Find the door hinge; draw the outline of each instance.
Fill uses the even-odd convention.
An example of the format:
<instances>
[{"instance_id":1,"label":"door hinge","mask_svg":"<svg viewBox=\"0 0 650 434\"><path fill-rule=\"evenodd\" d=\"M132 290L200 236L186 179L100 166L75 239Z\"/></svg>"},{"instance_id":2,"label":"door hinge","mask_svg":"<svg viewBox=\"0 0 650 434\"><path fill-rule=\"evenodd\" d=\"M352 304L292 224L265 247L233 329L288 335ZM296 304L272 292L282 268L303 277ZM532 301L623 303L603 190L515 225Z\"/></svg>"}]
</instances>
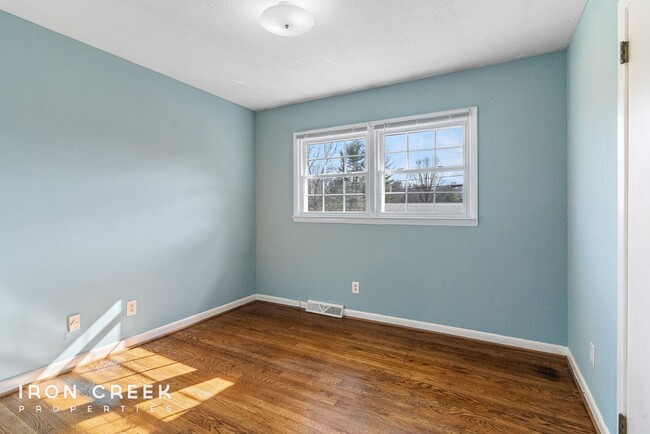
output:
<instances>
[{"instance_id":1,"label":"door hinge","mask_svg":"<svg viewBox=\"0 0 650 434\"><path fill-rule=\"evenodd\" d=\"M620 44L620 64L625 64L629 62L629 41L621 41Z\"/></svg>"},{"instance_id":2,"label":"door hinge","mask_svg":"<svg viewBox=\"0 0 650 434\"><path fill-rule=\"evenodd\" d=\"M619 413L618 418L618 434L627 434L627 417L621 413Z\"/></svg>"}]
</instances>

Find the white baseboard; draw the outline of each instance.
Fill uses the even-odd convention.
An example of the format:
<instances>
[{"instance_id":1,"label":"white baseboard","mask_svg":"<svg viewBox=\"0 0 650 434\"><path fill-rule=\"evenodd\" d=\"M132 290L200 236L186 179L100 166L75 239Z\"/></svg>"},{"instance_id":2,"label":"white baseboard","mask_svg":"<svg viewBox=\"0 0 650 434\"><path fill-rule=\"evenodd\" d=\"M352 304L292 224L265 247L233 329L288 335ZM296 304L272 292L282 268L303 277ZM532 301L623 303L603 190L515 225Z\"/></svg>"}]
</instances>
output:
<instances>
[{"instance_id":1,"label":"white baseboard","mask_svg":"<svg viewBox=\"0 0 650 434\"><path fill-rule=\"evenodd\" d=\"M306 307L306 302L291 299L272 296L261 294L257 294L256 300L295 307L299 307L304 308Z\"/></svg>"},{"instance_id":2,"label":"white baseboard","mask_svg":"<svg viewBox=\"0 0 650 434\"><path fill-rule=\"evenodd\" d=\"M420 321L378 314L344 308L344 316L406 327L416 329L424 330L500 344L525 349L566 356L568 349L564 346L523 339L484 332ZM256 300L297 307L305 307L306 303L301 301L278 297L258 294Z\"/></svg>"},{"instance_id":3,"label":"white baseboard","mask_svg":"<svg viewBox=\"0 0 650 434\"><path fill-rule=\"evenodd\" d=\"M260 294L254 294L180 320L90 351L70 358L52 363L47 366L0 382L0 396L13 392L23 385L52 378L76 367L98 360L125 349L136 346L188 327L204 320L257 300L290 306L304 308L307 304L302 301ZM590 412L601 434L610 434L585 380L571 352L567 347L535 341L426 322L348 309L344 309L344 316L446 334L548 353L566 356L580 388L585 397Z\"/></svg>"},{"instance_id":4,"label":"white baseboard","mask_svg":"<svg viewBox=\"0 0 650 434\"><path fill-rule=\"evenodd\" d=\"M0 396L13 392L23 385L52 378L79 366L107 357L112 354L147 342L185 328L207 319L256 300L257 295L251 295L226 304L148 331L92 350L82 354L52 363L47 366L22 374L0 382Z\"/></svg>"},{"instance_id":5,"label":"white baseboard","mask_svg":"<svg viewBox=\"0 0 650 434\"><path fill-rule=\"evenodd\" d=\"M348 309L344 309L344 315L348 317L367 320L417 329L436 332L440 333L510 346L520 348L561 355L566 355L568 349L563 346L524 339L496 334L449 326L433 323L414 320Z\"/></svg>"},{"instance_id":6,"label":"white baseboard","mask_svg":"<svg viewBox=\"0 0 650 434\"><path fill-rule=\"evenodd\" d=\"M569 364L580 389L584 396L588 406L588 410L596 424L600 434L611 434L605 423L601 413L591 393L587 383L579 368L579 367L571 351L567 347L567 357L569 361Z\"/></svg>"}]
</instances>

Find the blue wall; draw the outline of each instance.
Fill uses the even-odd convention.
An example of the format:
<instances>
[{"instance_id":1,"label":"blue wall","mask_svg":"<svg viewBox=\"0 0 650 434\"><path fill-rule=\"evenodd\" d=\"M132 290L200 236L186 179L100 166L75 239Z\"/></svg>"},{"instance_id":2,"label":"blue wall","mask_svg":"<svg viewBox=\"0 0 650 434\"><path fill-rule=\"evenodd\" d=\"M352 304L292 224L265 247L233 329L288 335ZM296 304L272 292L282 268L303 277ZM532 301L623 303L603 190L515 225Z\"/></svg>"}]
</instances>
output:
<instances>
[{"instance_id":1,"label":"blue wall","mask_svg":"<svg viewBox=\"0 0 650 434\"><path fill-rule=\"evenodd\" d=\"M49 364L52 361L178 320L255 292L254 116L253 112L7 14L0 13L0 380ZM79 312L82 317L82 331L66 334L66 315ZM139 299L137 316L124 319L123 304L127 299Z\"/></svg>"},{"instance_id":2,"label":"blue wall","mask_svg":"<svg viewBox=\"0 0 650 434\"><path fill-rule=\"evenodd\" d=\"M589 0L568 52L567 64L568 84L568 295L569 317L568 328L569 346L610 430L616 433L616 387L617 231L617 2L613 0ZM589 359L589 341L594 343L596 350L596 368L592 369Z\"/></svg>"},{"instance_id":3,"label":"blue wall","mask_svg":"<svg viewBox=\"0 0 650 434\"><path fill-rule=\"evenodd\" d=\"M257 292L299 300L314 299L342 303L350 308L563 345L567 343L566 266L566 54L562 52L533 58L288 106L258 113L256 118L257 264ZM479 226L475 228L292 223L292 132L469 106L479 106ZM352 280L361 281L361 295L352 295L350 286Z\"/></svg>"},{"instance_id":4,"label":"blue wall","mask_svg":"<svg viewBox=\"0 0 650 434\"><path fill-rule=\"evenodd\" d=\"M616 420L616 1L590 0L567 55L558 53L255 113L34 25L0 12L0 359L0 380L92 348L160 326L256 292L301 300L311 298L343 303L350 308L564 345L568 343L612 432ZM479 105L479 227L473 228L292 223L292 132L454 108ZM78 312L82 314L82 332L66 334L65 316ZM139 315L123 318L124 301L138 298ZM589 340L597 347L597 369L591 369L588 358ZM351 295L350 281L361 281L361 295Z\"/></svg>"}]
</instances>

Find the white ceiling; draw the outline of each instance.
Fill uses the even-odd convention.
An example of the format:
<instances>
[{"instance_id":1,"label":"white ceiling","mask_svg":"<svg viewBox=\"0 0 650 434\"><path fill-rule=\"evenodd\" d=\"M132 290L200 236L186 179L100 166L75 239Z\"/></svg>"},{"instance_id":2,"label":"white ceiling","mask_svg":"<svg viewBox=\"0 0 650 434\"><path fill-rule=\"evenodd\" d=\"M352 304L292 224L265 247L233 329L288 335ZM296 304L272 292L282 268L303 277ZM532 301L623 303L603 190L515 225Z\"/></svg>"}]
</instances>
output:
<instances>
[{"instance_id":1,"label":"white ceiling","mask_svg":"<svg viewBox=\"0 0 650 434\"><path fill-rule=\"evenodd\" d=\"M218 96L255 110L259 110L351 91L561 50L568 46L585 4L586 0L296 0L292 2L311 12L316 20L313 29L303 36L288 38L267 33L259 23L260 12L279 1L268 0L0 0L0 9Z\"/></svg>"}]
</instances>

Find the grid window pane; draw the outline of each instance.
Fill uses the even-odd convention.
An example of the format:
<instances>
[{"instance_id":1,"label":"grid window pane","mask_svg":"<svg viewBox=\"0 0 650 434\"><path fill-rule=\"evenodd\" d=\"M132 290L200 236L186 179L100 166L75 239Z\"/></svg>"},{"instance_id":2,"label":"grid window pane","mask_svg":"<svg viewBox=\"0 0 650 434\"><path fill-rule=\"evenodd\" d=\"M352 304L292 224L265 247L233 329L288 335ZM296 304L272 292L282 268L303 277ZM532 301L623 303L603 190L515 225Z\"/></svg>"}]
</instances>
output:
<instances>
[{"instance_id":1,"label":"grid window pane","mask_svg":"<svg viewBox=\"0 0 650 434\"><path fill-rule=\"evenodd\" d=\"M324 190L325 194L343 194L343 178L338 177L336 178L323 178L324 186Z\"/></svg>"},{"instance_id":2,"label":"grid window pane","mask_svg":"<svg viewBox=\"0 0 650 434\"><path fill-rule=\"evenodd\" d=\"M307 201L308 205L307 209L311 212L319 212L323 211L323 196L308 196Z\"/></svg>"},{"instance_id":3,"label":"grid window pane","mask_svg":"<svg viewBox=\"0 0 650 434\"><path fill-rule=\"evenodd\" d=\"M324 160L308 160L307 165L307 173L310 175L314 175L321 174L323 173L324 165Z\"/></svg>"},{"instance_id":4,"label":"grid window pane","mask_svg":"<svg viewBox=\"0 0 650 434\"><path fill-rule=\"evenodd\" d=\"M363 172L367 172L366 159L366 139L361 137L352 139L318 143L306 145L306 161L307 188L306 192L307 210L313 212L342 212L347 211L356 212L365 210L366 176ZM362 173L362 177L357 175L345 177L336 175L345 173ZM334 176L322 177L323 174L331 174ZM343 194L350 195L349 201ZM349 209L343 206L349 203Z\"/></svg>"},{"instance_id":5,"label":"grid window pane","mask_svg":"<svg viewBox=\"0 0 650 434\"><path fill-rule=\"evenodd\" d=\"M436 130L436 145L438 148L449 147L457 147L462 145L463 141L463 127L453 127L451 128L444 128Z\"/></svg>"},{"instance_id":6,"label":"grid window pane","mask_svg":"<svg viewBox=\"0 0 650 434\"><path fill-rule=\"evenodd\" d=\"M366 167L365 162L365 156L354 156L346 158L345 164L345 172L364 172Z\"/></svg>"},{"instance_id":7,"label":"grid window pane","mask_svg":"<svg viewBox=\"0 0 650 434\"><path fill-rule=\"evenodd\" d=\"M444 149L438 149L436 152L436 163L437 167L459 166L463 164L462 161L462 148L446 148Z\"/></svg>"},{"instance_id":8,"label":"grid window pane","mask_svg":"<svg viewBox=\"0 0 650 434\"><path fill-rule=\"evenodd\" d=\"M355 195L349 196L345 196L345 207L346 211L353 212L364 212L366 209L365 196L361 195Z\"/></svg>"},{"instance_id":9,"label":"grid window pane","mask_svg":"<svg viewBox=\"0 0 650 434\"><path fill-rule=\"evenodd\" d=\"M327 158L336 157L340 157L344 156L345 142L330 142L324 144L325 152L325 157Z\"/></svg>"},{"instance_id":10,"label":"grid window pane","mask_svg":"<svg viewBox=\"0 0 650 434\"><path fill-rule=\"evenodd\" d=\"M385 153L397 152L401 152L406 151L407 147L407 134L399 134L397 135L386 135L384 139Z\"/></svg>"},{"instance_id":11,"label":"grid window pane","mask_svg":"<svg viewBox=\"0 0 650 434\"><path fill-rule=\"evenodd\" d=\"M447 192L440 193L436 192L435 199L436 203L462 203L463 201L462 193L445 193Z\"/></svg>"},{"instance_id":12,"label":"grid window pane","mask_svg":"<svg viewBox=\"0 0 650 434\"><path fill-rule=\"evenodd\" d=\"M398 192L405 192L406 190L407 179L406 175L400 174L394 174L390 175L385 175L385 193Z\"/></svg>"},{"instance_id":13,"label":"grid window pane","mask_svg":"<svg viewBox=\"0 0 650 434\"><path fill-rule=\"evenodd\" d=\"M307 191L308 189L308 195L313 195L322 194L323 192L323 180L321 179L309 179L308 182Z\"/></svg>"},{"instance_id":14,"label":"grid window pane","mask_svg":"<svg viewBox=\"0 0 650 434\"><path fill-rule=\"evenodd\" d=\"M325 167L325 173L340 173L344 172L343 159L344 158L335 158L326 160Z\"/></svg>"},{"instance_id":15,"label":"grid window pane","mask_svg":"<svg viewBox=\"0 0 650 434\"><path fill-rule=\"evenodd\" d=\"M365 193L365 176L360 176L358 177L349 177L345 178L345 194L358 193Z\"/></svg>"},{"instance_id":16,"label":"grid window pane","mask_svg":"<svg viewBox=\"0 0 650 434\"><path fill-rule=\"evenodd\" d=\"M308 145L307 148L307 158L310 159L316 159L323 158L323 144L317 144L313 145Z\"/></svg>"},{"instance_id":17,"label":"grid window pane","mask_svg":"<svg viewBox=\"0 0 650 434\"><path fill-rule=\"evenodd\" d=\"M408 165L409 169L413 169L433 167L434 165L434 153L433 149L428 151L421 151L409 152Z\"/></svg>"},{"instance_id":18,"label":"grid window pane","mask_svg":"<svg viewBox=\"0 0 650 434\"><path fill-rule=\"evenodd\" d=\"M436 192L462 192L463 188L463 174L455 175L439 176L436 180Z\"/></svg>"},{"instance_id":19,"label":"grid window pane","mask_svg":"<svg viewBox=\"0 0 650 434\"><path fill-rule=\"evenodd\" d=\"M456 166L463 166L463 127L451 127L384 136L385 158L385 169L393 171L405 171L401 173L392 173L384 177L384 212L429 213L438 213L437 204L442 203L442 212L447 214L462 213L463 171L419 171L423 169ZM407 152L389 152L402 150L405 137L407 142Z\"/></svg>"},{"instance_id":20,"label":"grid window pane","mask_svg":"<svg viewBox=\"0 0 650 434\"><path fill-rule=\"evenodd\" d=\"M398 170L406 168L407 154L405 151L404 153L400 153L388 154L385 155L385 168L388 170Z\"/></svg>"},{"instance_id":21,"label":"grid window pane","mask_svg":"<svg viewBox=\"0 0 650 434\"><path fill-rule=\"evenodd\" d=\"M408 192L420 192L433 191L436 185L436 181L438 174L434 172L423 172L419 173L411 174L408 177Z\"/></svg>"},{"instance_id":22,"label":"grid window pane","mask_svg":"<svg viewBox=\"0 0 650 434\"><path fill-rule=\"evenodd\" d=\"M365 143L365 139L357 139L345 142L345 155L350 156L358 156L366 154Z\"/></svg>"},{"instance_id":23,"label":"grid window pane","mask_svg":"<svg viewBox=\"0 0 650 434\"><path fill-rule=\"evenodd\" d=\"M408 134L408 147L409 151L427 149L434 149L434 130L424 131L413 133Z\"/></svg>"},{"instance_id":24,"label":"grid window pane","mask_svg":"<svg viewBox=\"0 0 650 434\"><path fill-rule=\"evenodd\" d=\"M428 203L433 204L434 200L434 193L432 192L418 192L416 193L409 193L408 196L408 203Z\"/></svg>"},{"instance_id":25,"label":"grid window pane","mask_svg":"<svg viewBox=\"0 0 650 434\"><path fill-rule=\"evenodd\" d=\"M385 203L405 203L406 199L406 195L404 194L385 194Z\"/></svg>"},{"instance_id":26,"label":"grid window pane","mask_svg":"<svg viewBox=\"0 0 650 434\"><path fill-rule=\"evenodd\" d=\"M343 195L338 195L336 196L324 196L324 207L326 212L343 212Z\"/></svg>"}]
</instances>

